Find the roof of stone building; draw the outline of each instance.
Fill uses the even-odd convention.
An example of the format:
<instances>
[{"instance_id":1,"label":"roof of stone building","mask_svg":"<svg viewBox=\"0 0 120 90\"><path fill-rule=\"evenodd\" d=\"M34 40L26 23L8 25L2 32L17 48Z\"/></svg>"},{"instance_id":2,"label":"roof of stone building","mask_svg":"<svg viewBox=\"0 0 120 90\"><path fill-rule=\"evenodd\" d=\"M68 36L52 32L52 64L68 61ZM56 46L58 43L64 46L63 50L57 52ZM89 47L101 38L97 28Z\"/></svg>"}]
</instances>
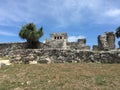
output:
<instances>
[{"instance_id":1,"label":"roof of stone building","mask_svg":"<svg viewBox=\"0 0 120 90\"><path fill-rule=\"evenodd\" d=\"M56 33L51 33L51 35L67 35L67 33L63 32L62 33L60 32Z\"/></svg>"}]
</instances>

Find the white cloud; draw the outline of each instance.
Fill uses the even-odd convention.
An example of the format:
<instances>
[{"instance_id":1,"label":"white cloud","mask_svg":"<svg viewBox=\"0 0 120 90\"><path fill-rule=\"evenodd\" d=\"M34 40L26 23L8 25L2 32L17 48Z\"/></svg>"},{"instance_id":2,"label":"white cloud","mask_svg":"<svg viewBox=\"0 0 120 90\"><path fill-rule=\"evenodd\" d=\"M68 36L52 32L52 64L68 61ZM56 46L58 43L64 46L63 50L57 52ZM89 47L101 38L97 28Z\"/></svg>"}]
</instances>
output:
<instances>
[{"instance_id":1,"label":"white cloud","mask_svg":"<svg viewBox=\"0 0 120 90\"><path fill-rule=\"evenodd\" d=\"M2 31L0 29L0 35L7 36L18 36L16 34L8 32Z\"/></svg>"},{"instance_id":2,"label":"white cloud","mask_svg":"<svg viewBox=\"0 0 120 90\"><path fill-rule=\"evenodd\" d=\"M120 18L120 9L111 9L106 12L105 13L106 16L113 17L118 17L119 16Z\"/></svg>"},{"instance_id":3,"label":"white cloud","mask_svg":"<svg viewBox=\"0 0 120 90\"><path fill-rule=\"evenodd\" d=\"M99 0L24 0L24 2L23 2L20 0L2 0L0 4L0 25L16 25L17 22L17 25L20 25L20 23L32 22L39 23L50 20L56 24L58 24L55 26L61 27L65 27L73 24L84 23L82 22L93 21L90 23L94 23L94 21L102 21L98 18L102 18L105 20L106 17L102 16L103 12L107 11L109 12L106 12L106 15L111 16L116 16L120 15L119 7L118 10L111 10L118 5L115 4L119 2L117 2L113 4L114 1L110 0L111 1ZM109 9L110 9L110 11L106 10ZM111 5L108 4L110 3ZM102 22L104 22L103 20Z\"/></svg>"},{"instance_id":4,"label":"white cloud","mask_svg":"<svg viewBox=\"0 0 120 90\"><path fill-rule=\"evenodd\" d=\"M11 25L15 24L19 22L19 23L24 22L32 22L30 21L38 22L46 20L44 19L49 19L49 18L54 21L54 22L58 24L58 27L63 27L71 24L76 23L82 22L85 18L83 18L83 9L93 9L98 7L101 1L91 0L92 1L86 0L24 0L24 2L23 2L19 0L14 1L14 0L9 1L5 0L5 3L4 1L0 1L3 2L0 6L0 25L4 25L6 24ZM9 23L10 22L12 23Z\"/></svg>"},{"instance_id":5,"label":"white cloud","mask_svg":"<svg viewBox=\"0 0 120 90\"><path fill-rule=\"evenodd\" d=\"M78 39L82 39L86 37L84 36L69 36L68 39L69 42L76 42Z\"/></svg>"}]
</instances>

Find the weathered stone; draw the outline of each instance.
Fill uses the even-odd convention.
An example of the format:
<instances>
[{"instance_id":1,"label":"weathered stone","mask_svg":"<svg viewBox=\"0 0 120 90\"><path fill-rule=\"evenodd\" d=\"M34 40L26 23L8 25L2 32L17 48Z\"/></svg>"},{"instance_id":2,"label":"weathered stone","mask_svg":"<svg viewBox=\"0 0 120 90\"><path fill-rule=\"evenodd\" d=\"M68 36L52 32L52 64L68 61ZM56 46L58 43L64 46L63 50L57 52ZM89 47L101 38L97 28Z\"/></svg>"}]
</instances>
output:
<instances>
[{"instance_id":1,"label":"weathered stone","mask_svg":"<svg viewBox=\"0 0 120 90\"><path fill-rule=\"evenodd\" d=\"M50 40L47 39L45 42L45 44L47 44L51 46L52 48L56 49L60 48L58 49L79 49L83 50L86 49L90 49L90 46L86 46L86 39L78 39L78 42L68 42L68 40L67 33L52 33L50 36Z\"/></svg>"},{"instance_id":2,"label":"weathered stone","mask_svg":"<svg viewBox=\"0 0 120 90\"><path fill-rule=\"evenodd\" d=\"M99 35L98 38L98 46L99 50L108 50L115 49L115 36L113 32L107 32L102 35Z\"/></svg>"},{"instance_id":3,"label":"weathered stone","mask_svg":"<svg viewBox=\"0 0 120 90\"><path fill-rule=\"evenodd\" d=\"M40 59L42 60L37 61L37 63L46 64L48 63L48 60L44 59Z\"/></svg>"},{"instance_id":4,"label":"weathered stone","mask_svg":"<svg viewBox=\"0 0 120 90\"><path fill-rule=\"evenodd\" d=\"M17 61L20 61L21 60L21 56L19 55L17 55L16 58Z\"/></svg>"},{"instance_id":5,"label":"weathered stone","mask_svg":"<svg viewBox=\"0 0 120 90\"><path fill-rule=\"evenodd\" d=\"M98 51L99 50L98 45L93 45L93 49L94 51Z\"/></svg>"},{"instance_id":6,"label":"weathered stone","mask_svg":"<svg viewBox=\"0 0 120 90\"><path fill-rule=\"evenodd\" d=\"M118 54L118 57L120 57L120 54Z\"/></svg>"},{"instance_id":7,"label":"weathered stone","mask_svg":"<svg viewBox=\"0 0 120 90\"><path fill-rule=\"evenodd\" d=\"M25 49L27 44L25 43L1 43L0 46L0 53L1 55L0 56L4 56L8 55L9 52L14 50ZM44 48L42 49L46 48L44 49L50 48L50 46L40 42L39 44L39 48ZM19 53L18 51L17 53Z\"/></svg>"},{"instance_id":8,"label":"weathered stone","mask_svg":"<svg viewBox=\"0 0 120 90\"><path fill-rule=\"evenodd\" d=\"M86 39L78 39L78 44L84 47L85 45L86 47Z\"/></svg>"},{"instance_id":9,"label":"weathered stone","mask_svg":"<svg viewBox=\"0 0 120 90\"><path fill-rule=\"evenodd\" d=\"M29 64L37 64L37 61L29 61Z\"/></svg>"},{"instance_id":10,"label":"weathered stone","mask_svg":"<svg viewBox=\"0 0 120 90\"><path fill-rule=\"evenodd\" d=\"M12 59L12 63L22 63L20 62L27 64L25 63L30 63L32 61L37 61L39 63L61 63L70 62L68 63L72 62L70 63L79 62L92 62L99 63L97 62L102 63L120 63L120 50L104 51L90 51L86 50L82 51L78 50L51 50L35 49L28 50L26 49L19 50L21 49L17 50L16 50L12 52L10 52L14 54L14 56L10 57L9 57L11 61ZM32 55L32 57L34 52L34 57L37 57L35 58L30 58L29 55ZM22 58L19 60L16 59L17 57L18 56ZM19 52L20 55L17 55L18 53ZM41 56L38 56L39 55Z\"/></svg>"}]
</instances>

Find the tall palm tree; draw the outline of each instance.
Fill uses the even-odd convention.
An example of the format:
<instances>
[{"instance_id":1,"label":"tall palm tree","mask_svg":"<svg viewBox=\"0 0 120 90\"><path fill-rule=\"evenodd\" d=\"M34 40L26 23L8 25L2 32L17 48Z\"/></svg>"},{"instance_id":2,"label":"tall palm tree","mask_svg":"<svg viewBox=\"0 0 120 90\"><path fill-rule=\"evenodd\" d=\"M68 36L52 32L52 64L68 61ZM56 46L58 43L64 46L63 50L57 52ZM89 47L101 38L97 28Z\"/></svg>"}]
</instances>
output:
<instances>
[{"instance_id":1,"label":"tall palm tree","mask_svg":"<svg viewBox=\"0 0 120 90\"><path fill-rule=\"evenodd\" d=\"M41 28L37 30L35 25L33 24L35 23L29 23L25 25L24 25L21 29L19 33L19 35L22 39L26 39L27 41L27 48L32 48L33 49L38 48L39 40L39 38L43 36L43 30L42 26Z\"/></svg>"},{"instance_id":2,"label":"tall palm tree","mask_svg":"<svg viewBox=\"0 0 120 90\"><path fill-rule=\"evenodd\" d=\"M116 33L115 34L117 38L120 38L120 26L116 29ZM120 49L120 40L118 43Z\"/></svg>"}]
</instances>

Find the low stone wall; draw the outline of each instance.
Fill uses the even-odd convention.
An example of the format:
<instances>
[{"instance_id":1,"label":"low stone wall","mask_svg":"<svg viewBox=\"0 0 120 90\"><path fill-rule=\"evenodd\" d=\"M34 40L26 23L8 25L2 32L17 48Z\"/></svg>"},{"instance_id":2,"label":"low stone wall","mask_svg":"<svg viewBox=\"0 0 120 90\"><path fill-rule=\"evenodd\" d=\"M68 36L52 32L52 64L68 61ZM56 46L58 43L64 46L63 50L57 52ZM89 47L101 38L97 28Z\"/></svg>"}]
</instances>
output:
<instances>
[{"instance_id":1,"label":"low stone wall","mask_svg":"<svg viewBox=\"0 0 120 90\"><path fill-rule=\"evenodd\" d=\"M0 56L4 56L8 55L9 52L13 50L21 49L25 49L26 45L26 43L0 43Z\"/></svg>"},{"instance_id":2,"label":"low stone wall","mask_svg":"<svg viewBox=\"0 0 120 90\"><path fill-rule=\"evenodd\" d=\"M25 49L27 45L28 44L24 42L22 43L0 43L0 56L4 56L8 55L9 52L14 50L21 49ZM45 44L40 42L39 47L40 48L49 48L51 47Z\"/></svg>"},{"instance_id":3,"label":"low stone wall","mask_svg":"<svg viewBox=\"0 0 120 90\"><path fill-rule=\"evenodd\" d=\"M46 49L18 49L20 50L16 50L9 52L8 57L9 55L10 61L10 62L17 63L29 63L31 61L37 61L39 63L57 63L72 62L89 62L104 63L120 63L120 50L108 51L98 51L100 52L92 51L88 51L72 50L65 50L49 49L50 50Z\"/></svg>"}]
</instances>

